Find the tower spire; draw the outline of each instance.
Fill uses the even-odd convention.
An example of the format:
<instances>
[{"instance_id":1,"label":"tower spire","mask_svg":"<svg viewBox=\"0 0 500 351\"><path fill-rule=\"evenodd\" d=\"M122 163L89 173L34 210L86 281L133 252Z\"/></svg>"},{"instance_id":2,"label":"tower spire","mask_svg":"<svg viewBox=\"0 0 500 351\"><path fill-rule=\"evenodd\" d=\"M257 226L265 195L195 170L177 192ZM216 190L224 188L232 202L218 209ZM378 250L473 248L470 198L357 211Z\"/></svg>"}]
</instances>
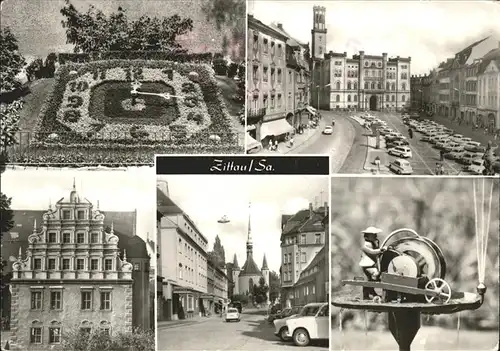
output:
<instances>
[{"instance_id":1,"label":"tower spire","mask_svg":"<svg viewBox=\"0 0 500 351\"><path fill-rule=\"evenodd\" d=\"M73 178L73 190L76 190L76 187L75 178Z\"/></svg>"},{"instance_id":2,"label":"tower spire","mask_svg":"<svg viewBox=\"0 0 500 351\"><path fill-rule=\"evenodd\" d=\"M262 267L261 271L262 270L268 270L268 266L266 256L264 253Z\"/></svg>"},{"instance_id":3,"label":"tower spire","mask_svg":"<svg viewBox=\"0 0 500 351\"><path fill-rule=\"evenodd\" d=\"M236 254L234 254L233 261L233 269L239 269L239 265L238 263Z\"/></svg>"},{"instance_id":4,"label":"tower spire","mask_svg":"<svg viewBox=\"0 0 500 351\"><path fill-rule=\"evenodd\" d=\"M251 232L251 203L249 203L248 216L248 226L247 245L247 257L252 256L253 254L253 246Z\"/></svg>"}]
</instances>

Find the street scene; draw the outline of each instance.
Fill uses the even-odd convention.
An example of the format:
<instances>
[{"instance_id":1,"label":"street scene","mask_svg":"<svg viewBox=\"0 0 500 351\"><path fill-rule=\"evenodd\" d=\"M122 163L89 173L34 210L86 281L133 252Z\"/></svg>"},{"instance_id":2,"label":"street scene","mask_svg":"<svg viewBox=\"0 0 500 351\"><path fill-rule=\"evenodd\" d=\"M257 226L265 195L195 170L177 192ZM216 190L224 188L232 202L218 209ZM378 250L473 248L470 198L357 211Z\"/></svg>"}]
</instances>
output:
<instances>
[{"instance_id":1,"label":"street scene","mask_svg":"<svg viewBox=\"0 0 500 351\"><path fill-rule=\"evenodd\" d=\"M62 170L14 170L10 168L2 171L1 218L1 350L80 350L97 351L136 348L146 351L155 351L155 290L156 270L153 210L147 205L154 197L154 192L143 179L155 180L147 169L124 172L105 172Z\"/></svg>"},{"instance_id":2,"label":"street scene","mask_svg":"<svg viewBox=\"0 0 500 351\"><path fill-rule=\"evenodd\" d=\"M248 28L250 32L248 41L247 128L247 153L269 153L332 154L332 172L339 173L441 175L499 174L500 169L498 139L500 130L500 31L495 19L500 13L498 5L488 2L477 2L473 9L472 4L434 3L416 3L406 6L396 3L378 3L364 4L343 2L327 3L296 2L290 3L254 0L249 2ZM399 24L399 18L415 18L413 13L431 13L437 16L445 10L451 24L445 30L426 28L422 22ZM472 11L482 15L482 21L461 23L459 19ZM382 27L372 14L382 9L388 14ZM354 22L339 20L339 14L364 19ZM310 12L312 21L303 15ZM391 34L398 27L398 35Z\"/></svg>"},{"instance_id":3,"label":"street scene","mask_svg":"<svg viewBox=\"0 0 500 351\"><path fill-rule=\"evenodd\" d=\"M500 179L491 177L455 177L451 178L429 177L333 177L331 181L331 195L337 205L332 206L331 241L331 287L332 317L331 350L399 350L444 351L449 350L498 351L499 329L499 269L498 262L499 240L499 203Z\"/></svg>"},{"instance_id":4,"label":"street scene","mask_svg":"<svg viewBox=\"0 0 500 351\"><path fill-rule=\"evenodd\" d=\"M160 2L117 0L88 1L84 0L1 1L1 31L2 81L0 87L0 110L3 124L1 140L2 157L12 164L55 166L83 166L90 165L113 166L153 165L155 153L212 153L231 154L244 152L245 54L245 0L191 0L170 2L168 6L159 6Z\"/></svg>"},{"instance_id":5,"label":"street scene","mask_svg":"<svg viewBox=\"0 0 500 351\"><path fill-rule=\"evenodd\" d=\"M298 348L309 350L328 350L330 312L328 272L328 200L326 196L328 189L328 177L285 176L259 176L205 175L159 176L157 178L157 231L158 253L157 320L158 350L277 350Z\"/></svg>"}]
</instances>

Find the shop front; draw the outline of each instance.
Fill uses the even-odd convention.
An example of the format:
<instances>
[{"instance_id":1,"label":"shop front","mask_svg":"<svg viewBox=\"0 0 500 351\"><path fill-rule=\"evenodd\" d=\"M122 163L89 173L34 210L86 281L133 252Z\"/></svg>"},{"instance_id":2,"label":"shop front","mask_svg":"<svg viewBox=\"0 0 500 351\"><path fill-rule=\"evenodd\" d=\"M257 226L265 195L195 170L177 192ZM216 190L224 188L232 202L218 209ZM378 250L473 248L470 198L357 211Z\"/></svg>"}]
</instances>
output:
<instances>
[{"instance_id":1,"label":"shop front","mask_svg":"<svg viewBox=\"0 0 500 351\"><path fill-rule=\"evenodd\" d=\"M173 314L178 316L176 318L180 320L185 319L189 319L200 315L203 305L200 301L201 293L192 289L179 287L173 289L172 300L172 304Z\"/></svg>"},{"instance_id":2,"label":"shop front","mask_svg":"<svg viewBox=\"0 0 500 351\"><path fill-rule=\"evenodd\" d=\"M287 121L284 117L281 118L265 122L264 121L260 127L260 136L261 142L264 147L271 141L274 143L276 141L280 142L286 139L287 134L292 133L294 129Z\"/></svg>"}]
</instances>

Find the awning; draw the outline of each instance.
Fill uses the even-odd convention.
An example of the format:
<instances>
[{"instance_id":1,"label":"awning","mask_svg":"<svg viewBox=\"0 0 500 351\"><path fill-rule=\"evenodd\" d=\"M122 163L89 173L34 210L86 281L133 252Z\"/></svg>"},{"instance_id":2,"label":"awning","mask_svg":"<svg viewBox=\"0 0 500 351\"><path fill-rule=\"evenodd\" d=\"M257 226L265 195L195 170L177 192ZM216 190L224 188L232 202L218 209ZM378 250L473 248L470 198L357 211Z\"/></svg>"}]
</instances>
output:
<instances>
[{"instance_id":1,"label":"awning","mask_svg":"<svg viewBox=\"0 0 500 351\"><path fill-rule=\"evenodd\" d=\"M251 125L247 125L246 130L247 131L251 131L256 129L256 126L253 124L249 124Z\"/></svg>"},{"instance_id":2,"label":"awning","mask_svg":"<svg viewBox=\"0 0 500 351\"><path fill-rule=\"evenodd\" d=\"M315 115L316 113L316 112L312 107L308 106L306 106L306 110L312 114Z\"/></svg>"},{"instance_id":3,"label":"awning","mask_svg":"<svg viewBox=\"0 0 500 351\"><path fill-rule=\"evenodd\" d=\"M275 120L268 122L263 123L261 126L261 140L268 136L276 136L291 132L293 131L293 127L286 121L287 120L283 118L281 119Z\"/></svg>"},{"instance_id":4,"label":"awning","mask_svg":"<svg viewBox=\"0 0 500 351\"><path fill-rule=\"evenodd\" d=\"M255 148L263 146L247 132L246 139L246 150L249 150Z\"/></svg>"}]
</instances>

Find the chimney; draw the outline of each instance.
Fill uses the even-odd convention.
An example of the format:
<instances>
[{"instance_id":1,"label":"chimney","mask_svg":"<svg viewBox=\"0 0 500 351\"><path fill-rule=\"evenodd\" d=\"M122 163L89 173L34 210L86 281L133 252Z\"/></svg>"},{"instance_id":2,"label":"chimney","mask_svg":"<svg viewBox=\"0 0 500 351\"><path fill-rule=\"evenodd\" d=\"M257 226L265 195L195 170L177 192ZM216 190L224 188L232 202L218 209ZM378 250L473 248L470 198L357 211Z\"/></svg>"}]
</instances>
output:
<instances>
[{"instance_id":1,"label":"chimney","mask_svg":"<svg viewBox=\"0 0 500 351\"><path fill-rule=\"evenodd\" d=\"M283 26L282 23L277 23L277 25L278 29L283 30Z\"/></svg>"},{"instance_id":2,"label":"chimney","mask_svg":"<svg viewBox=\"0 0 500 351\"><path fill-rule=\"evenodd\" d=\"M157 181L157 187L167 196L169 196L168 182L166 181Z\"/></svg>"},{"instance_id":3,"label":"chimney","mask_svg":"<svg viewBox=\"0 0 500 351\"><path fill-rule=\"evenodd\" d=\"M311 203L309 203L309 218L312 218L313 214L313 204Z\"/></svg>"}]
</instances>

